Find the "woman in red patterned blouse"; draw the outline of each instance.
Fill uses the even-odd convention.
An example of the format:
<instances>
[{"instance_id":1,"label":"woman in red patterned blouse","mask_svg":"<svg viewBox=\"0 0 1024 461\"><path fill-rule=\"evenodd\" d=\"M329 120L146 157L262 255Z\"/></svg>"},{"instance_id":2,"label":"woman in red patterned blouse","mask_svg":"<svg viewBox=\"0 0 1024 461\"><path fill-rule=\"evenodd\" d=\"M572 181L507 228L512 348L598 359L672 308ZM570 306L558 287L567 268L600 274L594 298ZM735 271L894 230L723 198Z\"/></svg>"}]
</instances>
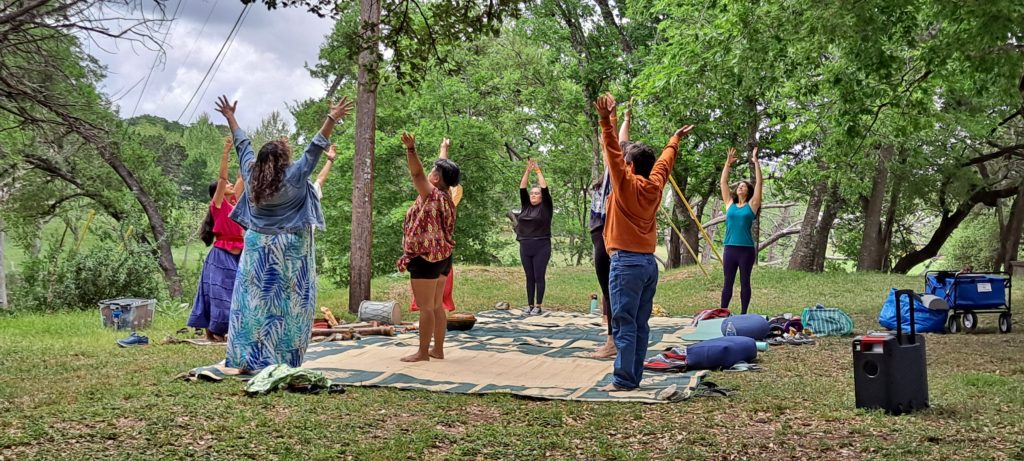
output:
<instances>
[{"instance_id":1,"label":"woman in red patterned blouse","mask_svg":"<svg viewBox=\"0 0 1024 461\"><path fill-rule=\"evenodd\" d=\"M442 297L447 277L451 271L454 245L455 206L448 190L458 185L460 173L458 166L452 161L445 159L436 160L430 174L424 174L422 164L415 150L415 138L413 134L403 132L402 141L406 148L408 166L418 197L407 213L403 228L403 254L397 263L399 271L409 271L414 299L420 310L419 332L420 338L417 352L400 360L407 362L425 361L444 358L443 343L446 330L446 313L443 307ZM431 349L431 338L435 340Z\"/></svg>"}]
</instances>

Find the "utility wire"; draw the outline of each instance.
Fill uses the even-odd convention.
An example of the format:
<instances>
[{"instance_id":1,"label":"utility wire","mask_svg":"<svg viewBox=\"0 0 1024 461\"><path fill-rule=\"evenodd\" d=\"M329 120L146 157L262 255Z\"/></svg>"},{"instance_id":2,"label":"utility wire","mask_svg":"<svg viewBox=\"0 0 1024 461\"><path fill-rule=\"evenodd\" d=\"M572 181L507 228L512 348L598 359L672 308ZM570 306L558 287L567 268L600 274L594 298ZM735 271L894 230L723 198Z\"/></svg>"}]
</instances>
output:
<instances>
[{"instance_id":1,"label":"utility wire","mask_svg":"<svg viewBox=\"0 0 1024 461\"><path fill-rule=\"evenodd\" d=\"M247 4L243 8L235 22L232 28L214 59L207 71L202 80L183 110L176 120L178 123L188 110L189 107L198 95L203 85L210 75L221 56L224 52L228 44L230 39L238 28L245 13L251 4Z\"/></svg>"},{"instance_id":2,"label":"utility wire","mask_svg":"<svg viewBox=\"0 0 1024 461\"><path fill-rule=\"evenodd\" d=\"M134 106L131 117L135 116L139 105L146 91L150 79L162 53L158 52L155 56L150 68L145 78L145 82ZM173 26L174 22L177 18L178 13L183 2L182 0L179 0L173 13L172 14L172 20L168 25L161 42L163 47L166 47L167 38Z\"/></svg>"}]
</instances>

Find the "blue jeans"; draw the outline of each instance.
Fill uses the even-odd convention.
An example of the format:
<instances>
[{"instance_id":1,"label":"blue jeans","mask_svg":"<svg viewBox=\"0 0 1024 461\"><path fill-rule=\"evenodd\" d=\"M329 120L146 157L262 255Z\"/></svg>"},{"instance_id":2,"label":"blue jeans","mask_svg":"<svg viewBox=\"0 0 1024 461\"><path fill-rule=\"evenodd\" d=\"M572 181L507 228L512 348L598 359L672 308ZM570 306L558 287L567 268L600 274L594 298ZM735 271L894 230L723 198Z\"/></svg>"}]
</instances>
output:
<instances>
[{"instance_id":1,"label":"blue jeans","mask_svg":"<svg viewBox=\"0 0 1024 461\"><path fill-rule=\"evenodd\" d=\"M613 334L614 342L618 350L614 366L614 375L613 384L619 387L631 389L639 387L642 377L644 360L647 352L650 330L648 323L651 316L654 298L659 274L654 255L621 251L617 251L611 258L609 285L611 299Z\"/></svg>"}]
</instances>

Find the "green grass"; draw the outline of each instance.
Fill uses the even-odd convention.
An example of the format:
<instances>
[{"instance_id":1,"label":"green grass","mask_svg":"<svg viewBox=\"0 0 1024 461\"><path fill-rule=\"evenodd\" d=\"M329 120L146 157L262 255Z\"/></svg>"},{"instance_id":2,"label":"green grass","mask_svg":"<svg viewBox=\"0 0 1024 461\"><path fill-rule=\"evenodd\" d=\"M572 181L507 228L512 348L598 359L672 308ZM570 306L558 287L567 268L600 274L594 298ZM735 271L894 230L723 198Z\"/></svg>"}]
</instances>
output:
<instances>
[{"instance_id":1,"label":"green grass","mask_svg":"<svg viewBox=\"0 0 1024 461\"><path fill-rule=\"evenodd\" d=\"M994 317L983 316L979 334L927 336L931 410L899 418L854 409L850 339L821 339L817 346L783 346L761 355L765 372L741 374L711 373L711 381L740 390L730 398L700 398L679 404L659 405L533 401L505 395L454 395L380 388L350 388L346 394L313 396L278 394L255 398L244 397L240 383L185 383L174 378L183 371L222 359L223 349L153 345L147 348L121 349L114 346L115 333L101 329L96 311L47 315L17 314L0 318L0 459L195 459L577 459L1011 459L1024 457L1024 365L1021 361L1022 326L1008 336L994 333ZM795 312L818 301L845 308L854 316L858 332L876 328L875 315L890 286L920 288L921 278L871 274L806 274L757 268L754 274L754 308L761 313ZM522 305L523 278L517 268L458 267L455 297L460 310L479 311L502 301ZM656 302L677 316L715 306L722 276L706 281L695 268L663 273ZM559 268L549 274L548 308L583 311L597 285L587 268ZM408 301L407 279L386 277L374 280L375 297ZM146 333L157 340L184 324L184 314L158 313L155 325ZM348 290L326 287L320 291L320 302L341 312Z\"/></svg>"}]
</instances>

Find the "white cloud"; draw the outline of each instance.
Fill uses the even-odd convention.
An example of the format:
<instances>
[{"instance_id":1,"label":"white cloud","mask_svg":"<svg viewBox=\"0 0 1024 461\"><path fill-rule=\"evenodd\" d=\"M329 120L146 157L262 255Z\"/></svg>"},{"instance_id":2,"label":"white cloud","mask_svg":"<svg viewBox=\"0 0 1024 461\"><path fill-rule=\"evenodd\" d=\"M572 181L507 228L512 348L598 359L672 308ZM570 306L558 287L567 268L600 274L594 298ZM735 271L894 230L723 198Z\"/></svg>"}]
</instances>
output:
<instances>
[{"instance_id":1,"label":"white cloud","mask_svg":"<svg viewBox=\"0 0 1024 461\"><path fill-rule=\"evenodd\" d=\"M186 124L206 111L218 122L221 116L213 111L215 98L222 94L239 100L238 119L243 128L255 127L263 117L278 109L291 122L286 105L298 100L322 96L326 90L324 83L311 77L304 66L316 63L321 43L334 25L332 20L319 18L304 10L294 8L269 11L258 2L251 6L238 34L213 79L193 115L194 100L180 120ZM176 121L202 80L243 7L238 0L182 0L183 4L166 40L166 62L154 70L136 114L150 114ZM121 116L130 117L143 88L142 84L121 95L147 74L156 54L141 48L103 44L107 51L93 45L89 51L107 67L108 73L100 88L108 94L117 95ZM173 4L167 6L167 15L174 11ZM202 27L209 14L209 21Z\"/></svg>"}]
</instances>

